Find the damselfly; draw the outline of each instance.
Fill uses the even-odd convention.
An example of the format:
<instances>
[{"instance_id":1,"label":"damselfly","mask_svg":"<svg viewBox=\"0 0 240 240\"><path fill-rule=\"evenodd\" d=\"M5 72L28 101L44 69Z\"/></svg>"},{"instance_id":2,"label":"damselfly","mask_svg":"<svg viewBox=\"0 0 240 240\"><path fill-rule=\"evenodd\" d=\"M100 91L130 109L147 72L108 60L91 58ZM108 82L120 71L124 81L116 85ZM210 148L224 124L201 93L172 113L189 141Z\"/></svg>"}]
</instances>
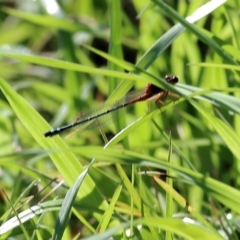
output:
<instances>
[{"instance_id":1,"label":"damselfly","mask_svg":"<svg viewBox=\"0 0 240 240\"><path fill-rule=\"evenodd\" d=\"M163 104L163 100L169 95L169 91L163 89L159 87L152 84L148 84L146 88L141 91L141 94L139 94L133 98L128 96L133 96L132 92L131 92L124 97L125 101L118 101L112 106L106 109L106 106L101 112L101 108L96 111L97 113L92 115L88 115L87 117L82 117L74 122L64 126L53 129L49 131L44 134L45 137L51 137L55 135L57 135L68 129L75 127L79 125L89 124L94 121L101 118L102 117L123 108L138 102L155 99L156 103L160 103ZM165 81L170 84L174 85L178 82L178 78L176 76L170 75L166 75L165 77ZM83 116L87 116L84 113Z\"/></svg>"}]
</instances>

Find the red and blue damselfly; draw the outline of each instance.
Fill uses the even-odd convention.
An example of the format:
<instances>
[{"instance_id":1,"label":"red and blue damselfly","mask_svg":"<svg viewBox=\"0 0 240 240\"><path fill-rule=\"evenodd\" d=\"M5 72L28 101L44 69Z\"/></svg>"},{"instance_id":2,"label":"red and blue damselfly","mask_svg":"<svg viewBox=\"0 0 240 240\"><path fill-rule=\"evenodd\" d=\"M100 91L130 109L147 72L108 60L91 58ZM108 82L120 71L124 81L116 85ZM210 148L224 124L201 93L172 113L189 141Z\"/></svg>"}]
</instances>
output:
<instances>
[{"instance_id":1,"label":"red and blue damselfly","mask_svg":"<svg viewBox=\"0 0 240 240\"><path fill-rule=\"evenodd\" d=\"M112 113L131 105L135 104L135 103L147 100L147 101L155 99L156 103L160 103L163 104L163 102L170 93L169 92L169 91L163 89L150 83L147 87L142 90L138 90L136 96L136 93L130 92L122 99L118 101L114 104L113 105L108 107L104 106L103 109L99 108L95 111L91 111L96 113L94 114L82 114L81 117L74 122L64 126L53 129L49 131L44 134L45 137L51 137L59 134L67 130L77 126L83 126L92 125L93 122L96 121L104 116L108 116ZM165 77L165 81L170 84L173 85L177 83L178 82L178 78L176 76L172 75L166 75Z\"/></svg>"}]
</instances>

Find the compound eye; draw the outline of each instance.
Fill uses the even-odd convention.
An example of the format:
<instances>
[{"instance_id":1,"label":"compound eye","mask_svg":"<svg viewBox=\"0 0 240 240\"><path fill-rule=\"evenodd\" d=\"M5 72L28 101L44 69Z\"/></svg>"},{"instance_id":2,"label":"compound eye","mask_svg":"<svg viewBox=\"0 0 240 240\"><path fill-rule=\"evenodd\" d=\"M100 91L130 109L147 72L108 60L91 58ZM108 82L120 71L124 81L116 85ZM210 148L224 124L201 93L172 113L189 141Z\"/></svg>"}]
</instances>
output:
<instances>
[{"instance_id":1,"label":"compound eye","mask_svg":"<svg viewBox=\"0 0 240 240\"><path fill-rule=\"evenodd\" d=\"M166 75L165 78L166 81L171 84L176 84L178 82L178 78L174 75Z\"/></svg>"}]
</instances>

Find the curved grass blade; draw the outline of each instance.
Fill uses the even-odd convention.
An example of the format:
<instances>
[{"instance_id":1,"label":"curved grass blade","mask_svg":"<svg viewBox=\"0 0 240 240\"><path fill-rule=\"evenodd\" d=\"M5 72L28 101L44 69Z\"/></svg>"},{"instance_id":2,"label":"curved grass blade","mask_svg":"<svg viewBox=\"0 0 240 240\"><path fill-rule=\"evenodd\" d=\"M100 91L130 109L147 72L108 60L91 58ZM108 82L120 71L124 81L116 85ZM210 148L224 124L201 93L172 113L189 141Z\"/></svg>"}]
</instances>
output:
<instances>
[{"instance_id":1,"label":"curved grass blade","mask_svg":"<svg viewBox=\"0 0 240 240\"><path fill-rule=\"evenodd\" d=\"M64 231L68 224L71 212L71 209L72 207L78 191L84 179L88 172L88 170L91 165L90 163L89 165L79 176L77 180L73 185L68 191L62 205L58 216L57 221L52 239L57 240L58 240L62 239Z\"/></svg>"},{"instance_id":2,"label":"curved grass blade","mask_svg":"<svg viewBox=\"0 0 240 240\"><path fill-rule=\"evenodd\" d=\"M56 137L53 139L46 139L43 135L44 132L50 128L50 127L32 107L19 95L2 79L0 77L0 86L3 93L7 99L13 110L22 123L33 137L41 146L49 151L49 154L53 162L60 173L69 185L72 185L83 170L82 166L78 160L70 150L68 146L62 141L60 137ZM108 203L104 200L102 196L98 191L94 183L91 178L87 175L84 181L78 194L79 199L82 199L82 201L93 206L99 206L103 211L108 207ZM101 219L101 215L95 212L94 215L99 221ZM86 201L85 198L86 196L88 196Z\"/></svg>"},{"instance_id":3,"label":"curved grass blade","mask_svg":"<svg viewBox=\"0 0 240 240\"><path fill-rule=\"evenodd\" d=\"M123 151L109 148L103 149L99 147L86 147L83 149L72 148L72 150L82 156L87 157L91 157L93 152L94 152L97 159L104 159L104 161L116 164L137 164L146 167L150 167L167 170L170 169L190 184L196 185L204 191L226 206L235 211L240 213L239 204L238 200L240 197L240 191L234 188L216 180L212 178L196 172L192 170L181 167L176 165L172 165L167 162L163 160L152 157L146 155L128 151L126 150Z\"/></svg>"}]
</instances>

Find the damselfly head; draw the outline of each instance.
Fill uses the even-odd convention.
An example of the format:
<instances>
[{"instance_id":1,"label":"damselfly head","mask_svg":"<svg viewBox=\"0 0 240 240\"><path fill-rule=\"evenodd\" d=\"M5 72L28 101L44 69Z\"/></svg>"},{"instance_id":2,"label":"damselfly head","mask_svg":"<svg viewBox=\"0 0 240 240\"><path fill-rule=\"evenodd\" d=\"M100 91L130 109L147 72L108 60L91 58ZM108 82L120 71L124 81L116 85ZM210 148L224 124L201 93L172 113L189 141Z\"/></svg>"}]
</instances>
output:
<instances>
[{"instance_id":1,"label":"damselfly head","mask_svg":"<svg viewBox=\"0 0 240 240\"><path fill-rule=\"evenodd\" d=\"M178 82L178 78L174 75L166 75L165 78L165 80L169 83L173 85L177 83Z\"/></svg>"}]
</instances>

